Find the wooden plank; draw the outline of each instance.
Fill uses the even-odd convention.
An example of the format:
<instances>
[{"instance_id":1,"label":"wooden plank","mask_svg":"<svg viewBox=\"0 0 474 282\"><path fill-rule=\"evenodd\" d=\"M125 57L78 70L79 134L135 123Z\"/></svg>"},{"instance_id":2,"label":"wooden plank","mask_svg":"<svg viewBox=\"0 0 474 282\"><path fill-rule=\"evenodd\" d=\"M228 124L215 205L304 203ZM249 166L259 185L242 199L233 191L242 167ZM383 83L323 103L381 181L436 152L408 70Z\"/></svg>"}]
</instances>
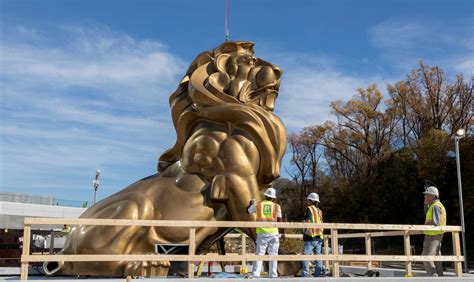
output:
<instances>
[{"instance_id":1,"label":"wooden plank","mask_svg":"<svg viewBox=\"0 0 474 282\"><path fill-rule=\"evenodd\" d=\"M53 231L51 231L50 244L50 248L49 252L50 254L54 254L54 248L55 232Z\"/></svg>"},{"instance_id":2,"label":"wooden plank","mask_svg":"<svg viewBox=\"0 0 474 282\"><path fill-rule=\"evenodd\" d=\"M338 254L338 239L337 235L338 231L337 229L331 229L331 239L332 251L333 255L337 256ZM338 260L334 260L333 263L333 277L339 278L340 274L339 262Z\"/></svg>"},{"instance_id":3,"label":"wooden plank","mask_svg":"<svg viewBox=\"0 0 474 282\"><path fill-rule=\"evenodd\" d=\"M461 226L442 226L420 225L366 224L329 223L315 224L311 223L291 222L256 222L234 221L191 221L169 220L137 220L115 219L96 219L74 218L25 218L25 223L30 225L35 224L41 224L54 225L58 224L79 225L125 226L147 226L182 227L219 227L248 228L267 227L290 228L298 228L296 229L309 228L340 229L361 230L397 230L420 231L428 230L431 231L441 230L448 231L461 231Z\"/></svg>"},{"instance_id":4,"label":"wooden plank","mask_svg":"<svg viewBox=\"0 0 474 282\"><path fill-rule=\"evenodd\" d=\"M24 227L22 250L21 268L20 272L21 278L21 280L28 280L28 269L29 265L28 261L24 260L23 257L29 255L30 251L31 230L31 226L25 224Z\"/></svg>"},{"instance_id":5,"label":"wooden plank","mask_svg":"<svg viewBox=\"0 0 474 282\"><path fill-rule=\"evenodd\" d=\"M453 248L453 252L454 256L461 258L462 258L462 260L454 263L455 271L456 276L461 277L462 277L462 261L464 261L463 255L462 257L461 254L461 248L460 243L459 232L453 232L452 235Z\"/></svg>"},{"instance_id":6,"label":"wooden plank","mask_svg":"<svg viewBox=\"0 0 474 282\"><path fill-rule=\"evenodd\" d=\"M195 237L195 233L196 229L194 228L190 228L189 233L189 255L191 258L194 257L195 253L196 246ZM188 264L188 278L194 278L194 261L189 261Z\"/></svg>"},{"instance_id":7,"label":"wooden plank","mask_svg":"<svg viewBox=\"0 0 474 282\"><path fill-rule=\"evenodd\" d=\"M246 236L245 234L241 233L242 234L231 233L229 234L227 234L223 237L226 239L234 239L241 238L242 235Z\"/></svg>"},{"instance_id":8,"label":"wooden plank","mask_svg":"<svg viewBox=\"0 0 474 282\"><path fill-rule=\"evenodd\" d=\"M287 261L319 260L323 260L356 261L406 261L407 257L403 255L373 255L369 256L363 255L291 255L273 255L257 256L253 254L247 254L244 258L250 261L255 260L270 261L268 260ZM237 261L242 260L242 256L237 254L229 255L224 256L214 255L197 255L192 258L197 261L208 260ZM412 256L408 259L411 261L462 261L462 259L455 256Z\"/></svg>"},{"instance_id":9,"label":"wooden plank","mask_svg":"<svg viewBox=\"0 0 474 282\"><path fill-rule=\"evenodd\" d=\"M273 260L282 261L325 260L331 261L335 260L344 261L406 261L407 257L403 255L374 255L370 256L364 255L280 255L266 255L258 256L254 254L247 254L244 256L237 254L219 255L215 254L201 255L162 255L158 254L138 255L76 255L34 255L22 256L22 261L29 262L62 261L93 261L97 262L102 261L159 261L163 260L172 261L240 261L243 259L250 261L257 260L268 261ZM448 261L463 262L463 256L411 256L409 261Z\"/></svg>"},{"instance_id":10,"label":"wooden plank","mask_svg":"<svg viewBox=\"0 0 474 282\"><path fill-rule=\"evenodd\" d=\"M329 247L328 240L329 242L328 236L324 236L323 242L324 246L324 255L327 256L329 255ZM329 269L329 260L325 260L324 263L325 269Z\"/></svg>"},{"instance_id":11,"label":"wooden plank","mask_svg":"<svg viewBox=\"0 0 474 282\"><path fill-rule=\"evenodd\" d=\"M406 276L408 277L412 277L413 276L412 269L412 262L410 261L411 253L410 235L408 231L405 231L404 236L404 251L406 258L407 256L407 260L405 263Z\"/></svg>"},{"instance_id":12,"label":"wooden plank","mask_svg":"<svg viewBox=\"0 0 474 282\"><path fill-rule=\"evenodd\" d=\"M360 238L365 238L367 233L371 235L371 237L378 237L399 236L403 236L405 232L405 231L401 230L403 231L392 231L374 232L354 233L350 233L342 234L338 233L338 239ZM303 234L285 234L285 238L288 239L301 239L303 238ZM223 237L226 239L236 239L241 237L241 235L239 234L228 234ZM410 236L411 235L419 235L423 234L423 231L409 231Z\"/></svg>"},{"instance_id":13,"label":"wooden plank","mask_svg":"<svg viewBox=\"0 0 474 282\"><path fill-rule=\"evenodd\" d=\"M357 238L365 238L366 234L368 233L373 237L380 237L399 236L403 236L405 231L401 230L402 231L392 231L374 232L354 233L338 234L338 238L340 239ZM423 234L423 232L421 231L409 231L410 236L411 235L416 235Z\"/></svg>"},{"instance_id":14,"label":"wooden plank","mask_svg":"<svg viewBox=\"0 0 474 282\"><path fill-rule=\"evenodd\" d=\"M246 249L247 242L246 241L246 236L243 232L241 235L241 244L242 248L241 252L242 256L245 256L247 254ZM242 268L246 268L246 260L244 259L242 259L241 266Z\"/></svg>"},{"instance_id":15,"label":"wooden plank","mask_svg":"<svg viewBox=\"0 0 474 282\"><path fill-rule=\"evenodd\" d=\"M372 254L371 249L372 251L371 233L365 233L365 244L366 254L367 256L371 256ZM369 260L367 263L367 270L372 270L372 261Z\"/></svg>"},{"instance_id":16,"label":"wooden plank","mask_svg":"<svg viewBox=\"0 0 474 282\"><path fill-rule=\"evenodd\" d=\"M285 234L285 239L297 239L302 240L303 238L303 234Z\"/></svg>"},{"instance_id":17,"label":"wooden plank","mask_svg":"<svg viewBox=\"0 0 474 282\"><path fill-rule=\"evenodd\" d=\"M285 239L303 239L303 234L285 234ZM232 233L233 234L228 234L223 237L226 239L241 239L242 234L238 234ZM245 235L246 238L249 238L247 237L249 236Z\"/></svg>"}]
</instances>

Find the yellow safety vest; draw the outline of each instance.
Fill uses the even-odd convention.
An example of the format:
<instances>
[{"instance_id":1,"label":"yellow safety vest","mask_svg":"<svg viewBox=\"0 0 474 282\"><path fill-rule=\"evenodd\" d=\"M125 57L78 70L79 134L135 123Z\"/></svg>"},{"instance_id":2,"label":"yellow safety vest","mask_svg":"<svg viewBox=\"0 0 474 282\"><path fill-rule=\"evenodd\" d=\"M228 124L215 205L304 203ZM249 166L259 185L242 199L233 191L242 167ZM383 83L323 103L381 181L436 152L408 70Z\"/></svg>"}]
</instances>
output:
<instances>
[{"instance_id":1,"label":"yellow safety vest","mask_svg":"<svg viewBox=\"0 0 474 282\"><path fill-rule=\"evenodd\" d=\"M67 226L69 227L63 228L62 228L61 232L61 236L67 236L71 231L71 227Z\"/></svg>"},{"instance_id":2,"label":"yellow safety vest","mask_svg":"<svg viewBox=\"0 0 474 282\"><path fill-rule=\"evenodd\" d=\"M312 205L308 207L310 211L311 217L311 218L310 222L318 224L323 223L322 218L322 211L313 205ZM323 233L323 229L315 228L310 228L305 230L305 234L311 237L322 237Z\"/></svg>"},{"instance_id":3,"label":"yellow safety vest","mask_svg":"<svg viewBox=\"0 0 474 282\"><path fill-rule=\"evenodd\" d=\"M265 200L257 203L256 206L257 221L262 222L276 222L277 220L279 205L270 201ZM259 234L278 234L278 228L260 228L260 227L256 229L256 233Z\"/></svg>"},{"instance_id":4,"label":"yellow safety vest","mask_svg":"<svg viewBox=\"0 0 474 282\"><path fill-rule=\"evenodd\" d=\"M426 214L425 224L426 224L431 221L432 221L433 217L433 207L436 206L440 207L442 216L441 217L441 221L439 225L440 226L445 226L446 224L446 211L444 206L439 201L435 201L430 205ZM442 234L445 232L443 231L424 231L422 232L426 235L432 236Z\"/></svg>"}]
</instances>

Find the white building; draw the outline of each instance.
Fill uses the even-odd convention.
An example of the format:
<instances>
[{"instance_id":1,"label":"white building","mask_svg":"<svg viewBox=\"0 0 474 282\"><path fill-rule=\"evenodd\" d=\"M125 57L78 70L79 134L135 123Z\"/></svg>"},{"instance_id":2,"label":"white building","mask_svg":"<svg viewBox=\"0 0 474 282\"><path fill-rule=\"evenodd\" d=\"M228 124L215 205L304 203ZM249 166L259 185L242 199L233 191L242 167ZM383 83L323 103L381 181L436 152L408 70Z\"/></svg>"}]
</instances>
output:
<instances>
[{"instance_id":1,"label":"white building","mask_svg":"<svg viewBox=\"0 0 474 282\"><path fill-rule=\"evenodd\" d=\"M78 201L66 201L58 200L52 197L38 196L19 193L4 192L0 192L0 229L23 229L24 217L39 217L62 218L77 218L87 209L82 207L82 203ZM51 229L51 226L32 225L32 229ZM78 207L70 207L75 205Z\"/></svg>"}]
</instances>

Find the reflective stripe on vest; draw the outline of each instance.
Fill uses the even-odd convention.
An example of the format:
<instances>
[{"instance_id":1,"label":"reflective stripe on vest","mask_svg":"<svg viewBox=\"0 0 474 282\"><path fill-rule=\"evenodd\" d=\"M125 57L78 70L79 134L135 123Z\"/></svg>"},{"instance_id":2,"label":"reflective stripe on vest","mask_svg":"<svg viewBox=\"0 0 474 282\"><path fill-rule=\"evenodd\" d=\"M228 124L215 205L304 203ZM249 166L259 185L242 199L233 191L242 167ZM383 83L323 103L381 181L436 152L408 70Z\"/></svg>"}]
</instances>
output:
<instances>
[{"instance_id":1,"label":"reflective stripe on vest","mask_svg":"<svg viewBox=\"0 0 474 282\"><path fill-rule=\"evenodd\" d=\"M278 210L279 205L270 201L264 200L264 201L257 203L256 206L257 221L262 222L277 222ZM260 228L260 227L256 229L256 233L259 234L278 234L278 228L272 228L274 227L266 228Z\"/></svg>"},{"instance_id":2,"label":"reflective stripe on vest","mask_svg":"<svg viewBox=\"0 0 474 282\"><path fill-rule=\"evenodd\" d=\"M437 206L441 208L441 221L438 226L445 226L446 224L446 211L444 206L438 201L434 201L430 206L426 214L425 224L433 220L433 210L434 206ZM445 232L443 231L424 231L422 232L426 235L432 236L442 234Z\"/></svg>"},{"instance_id":3,"label":"reflective stripe on vest","mask_svg":"<svg viewBox=\"0 0 474 282\"><path fill-rule=\"evenodd\" d=\"M318 208L313 205L312 205L308 207L310 211L311 217L311 218L310 222L318 224L323 223L322 218L322 212ZM305 230L305 234L311 237L321 237L323 234L323 229L315 228L310 228Z\"/></svg>"}]
</instances>

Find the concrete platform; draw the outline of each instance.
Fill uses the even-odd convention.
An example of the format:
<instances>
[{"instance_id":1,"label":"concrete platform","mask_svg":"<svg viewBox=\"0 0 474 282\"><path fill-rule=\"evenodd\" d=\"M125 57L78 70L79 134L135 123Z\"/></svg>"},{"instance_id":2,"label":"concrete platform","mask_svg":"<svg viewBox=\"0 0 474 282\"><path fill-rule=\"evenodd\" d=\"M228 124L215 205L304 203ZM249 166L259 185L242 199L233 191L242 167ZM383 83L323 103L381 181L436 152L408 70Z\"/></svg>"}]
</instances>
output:
<instances>
[{"instance_id":1,"label":"concrete platform","mask_svg":"<svg viewBox=\"0 0 474 282\"><path fill-rule=\"evenodd\" d=\"M139 278L134 280L147 282L190 281L245 281L268 281L272 280L277 281L322 281L367 281L385 281L389 282L406 281L474 281L474 273L466 274L462 277L456 277L453 272L445 272L445 277L426 277L424 271L418 270L413 271L414 277L404 277L404 270L393 268L375 268L374 271L379 271L382 277L366 277L362 276L333 278L334 277L313 278L291 277L281 277L274 279L267 278L249 279L241 275L235 278L219 277L215 278L203 276L208 274L204 268L202 277L192 279L173 277ZM110 278L78 277L68 276L54 276L34 275L38 273L30 268L29 275L29 280L49 282L72 281L82 280L90 282L125 282L126 278ZM0 280L16 281L20 281L19 268L9 269L10 275L6 275L0 271ZM354 275L363 275L366 271L366 267L355 267L341 266L341 276L345 273L350 273ZM218 275L221 270L220 266L214 266L211 270ZM234 267L226 267L227 274L233 274ZM247 266L251 269L250 265Z\"/></svg>"},{"instance_id":2,"label":"concrete platform","mask_svg":"<svg viewBox=\"0 0 474 282\"><path fill-rule=\"evenodd\" d=\"M256 281L279 281L283 282L306 281L319 281L323 282L325 281L329 282L338 281L383 281L390 282L413 281L457 281L474 281L474 276L464 277L460 278L454 277L414 277L410 278L394 277L378 277L374 278L362 277L332 278L333 277L317 278L277 278L273 279L267 278L252 279L242 278L196 278L192 279L182 278L153 278L133 279L133 281L138 280L146 282L169 282L173 281L177 282L192 281L196 282L203 281L239 281L243 282ZM114 278L108 279L77 279L73 277L58 277L47 279L44 277L33 276L28 279L37 282L43 281L46 282L56 281L54 282L62 282L60 281L68 282L82 280L86 280L92 282L124 282L127 280ZM21 281L18 276L14 277L0 277L0 280L17 281Z\"/></svg>"}]
</instances>

